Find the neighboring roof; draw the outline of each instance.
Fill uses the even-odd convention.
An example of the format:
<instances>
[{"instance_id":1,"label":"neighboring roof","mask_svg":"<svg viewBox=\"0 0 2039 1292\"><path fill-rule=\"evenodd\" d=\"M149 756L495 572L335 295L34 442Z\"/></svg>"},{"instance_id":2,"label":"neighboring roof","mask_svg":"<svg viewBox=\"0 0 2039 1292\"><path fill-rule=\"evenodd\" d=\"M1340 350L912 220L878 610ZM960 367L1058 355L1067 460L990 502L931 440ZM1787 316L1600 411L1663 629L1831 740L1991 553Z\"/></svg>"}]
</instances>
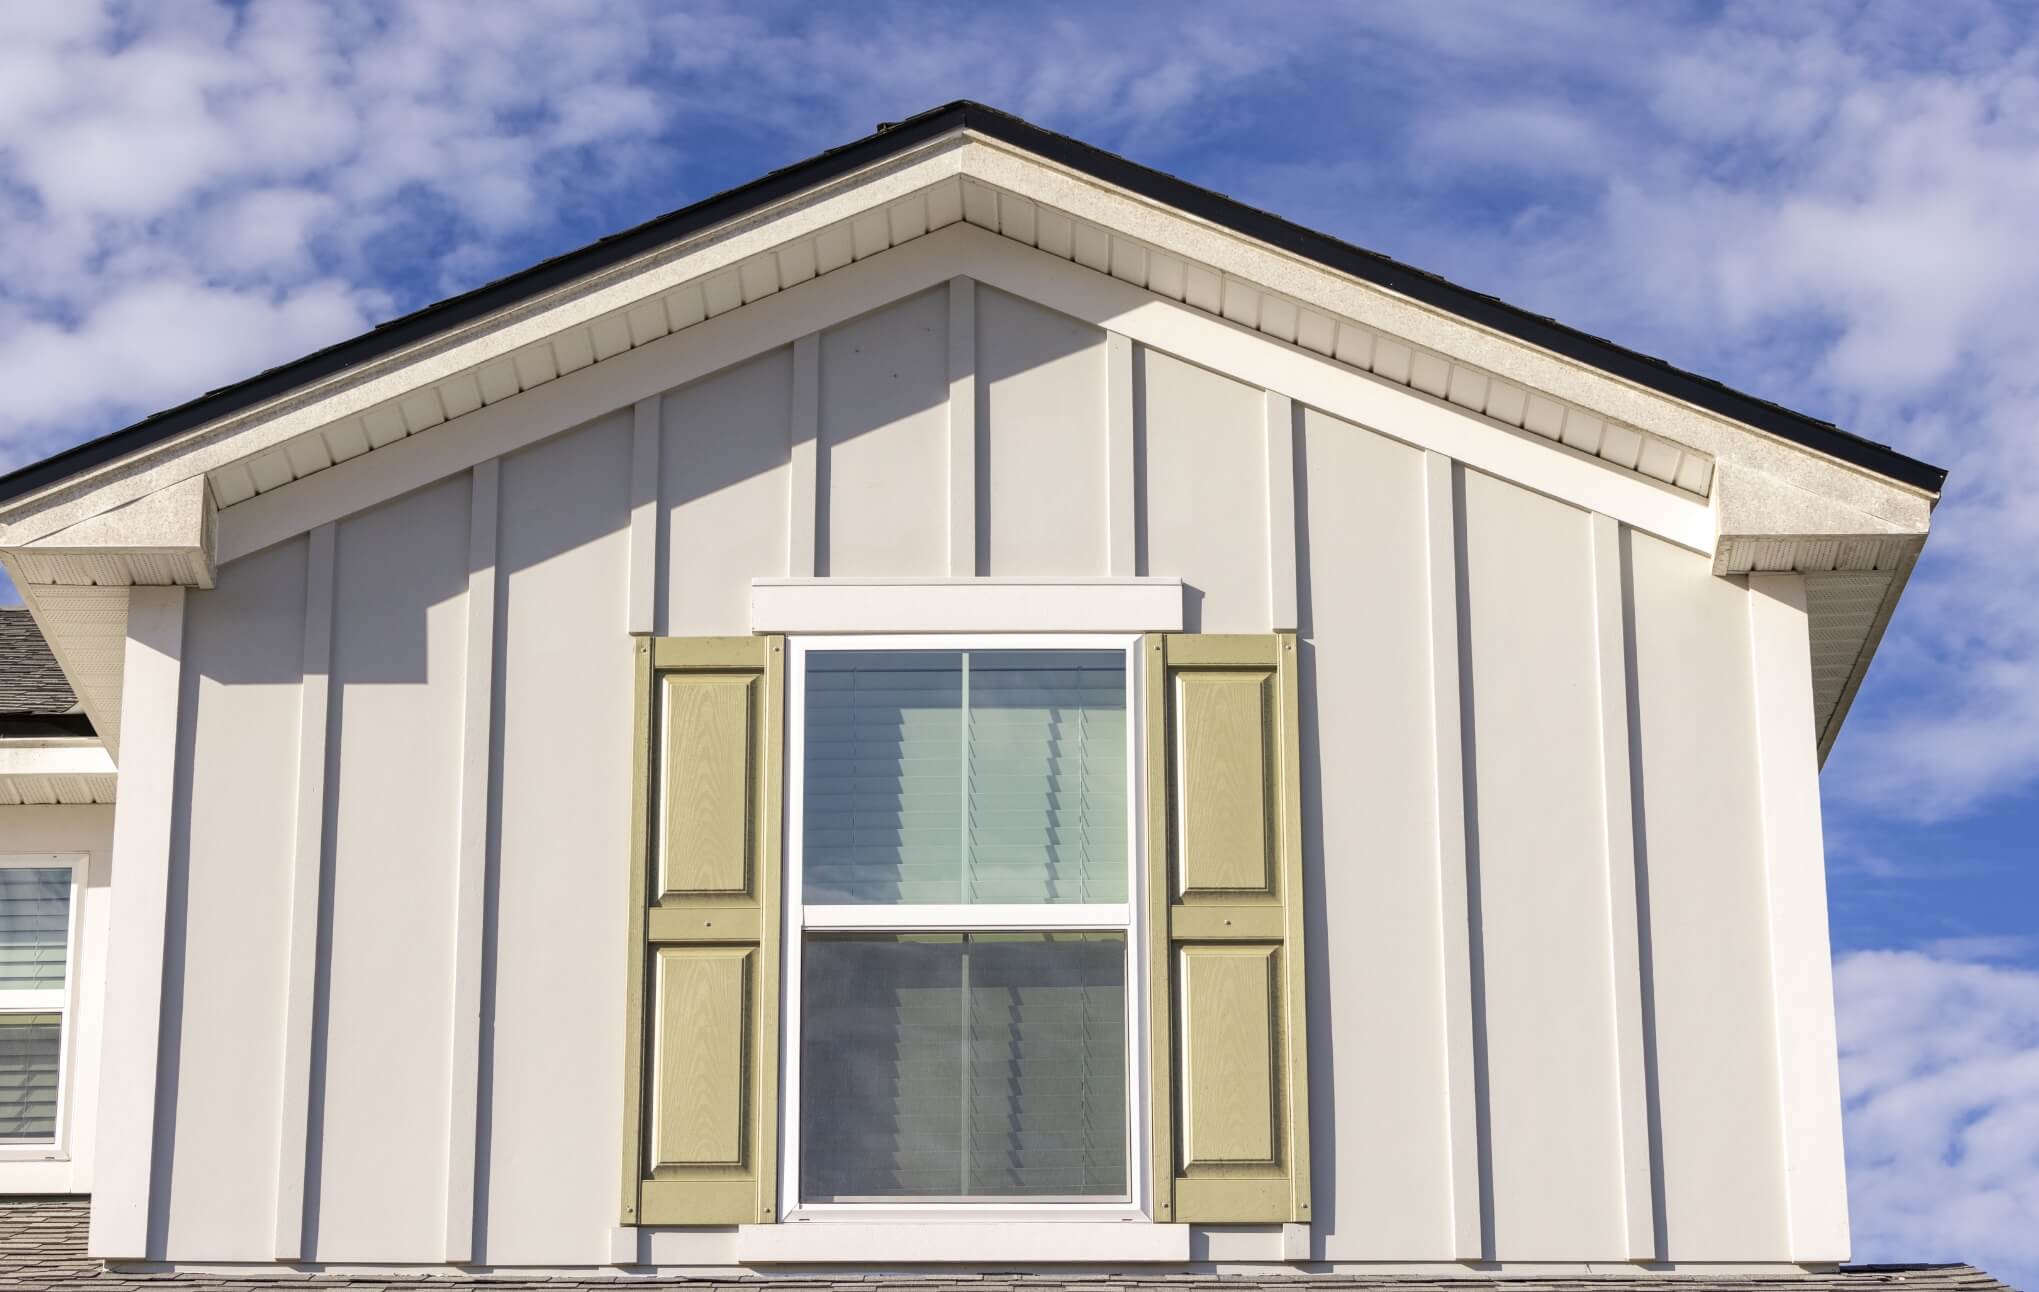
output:
<instances>
[{"instance_id":1,"label":"neighboring roof","mask_svg":"<svg viewBox=\"0 0 2039 1292\"><path fill-rule=\"evenodd\" d=\"M1472 290L980 104L960 101L882 128L876 133L476 289L383 324L376 329L0 476L2 502L511 306L579 278L744 215L952 131L965 128L1267 244L1912 487L1939 492L1946 471L1838 428Z\"/></svg>"},{"instance_id":2,"label":"neighboring roof","mask_svg":"<svg viewBox=\"0 0 2039 1292\"><path fill-rule=\"evenodd\" d=\"M1300 1274L1253 1277L1162 1275L1022 1275L935 1271L910 1275L857 1275L717 1279L698 1276L665 1278L593 1273L559 1277L480 1275L307 1275L286 1267L219 1273L113 1272L85 1255L90 1202L83 1198L0 1198L0 1286L109 1292L165 1287L225 1291L278 1287L298 1289L346 1288L353 1292L395 1292L450 1288L571 1292L577 1289L680 1288L709 1292L719 1287L819 1292L859 1289L869 1292L1063 1292L1080 1288L1084 1292L1260 1292L1264 1289L1333 1292L1695 1292L2013 1292L2005 1284L1968 1265L1845 1266L1840 1273L1767 1276L1628 1273L1586 1276L1471 1275L1451 1278Z\"/></svg>"},{"instance_id":3,"label":"neighboring roof","mask_svg":"<svg viewBox=\"0 0 2039 1292\"><path fill-rule=\"evenodd\" d=\"M19 717L46 717L74 714L78 707L77 698L43 636L26 607L0 608L0 719Z\"/></svg>"}]
</instances>

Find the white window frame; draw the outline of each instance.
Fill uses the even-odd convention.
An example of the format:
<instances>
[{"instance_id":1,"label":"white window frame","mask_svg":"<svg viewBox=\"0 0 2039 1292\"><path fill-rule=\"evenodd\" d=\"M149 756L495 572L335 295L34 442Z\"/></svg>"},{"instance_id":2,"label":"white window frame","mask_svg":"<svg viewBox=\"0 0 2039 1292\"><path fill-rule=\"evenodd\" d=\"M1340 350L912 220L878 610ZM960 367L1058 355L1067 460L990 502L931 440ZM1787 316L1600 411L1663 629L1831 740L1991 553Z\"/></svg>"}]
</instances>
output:
<instances>
[{"instance_id":1,"label":"white window frame","mask_svg":"<svg viewBox=\"0 0 2039 1292\"><path fill-rule=\"evenodd\" d=\"M47 1141L0 1143L0 1162L67 1160L71 1106L69 1086L76 1043L76 1001L80 971L78 960L84 875L88 857L77 854L0 854L0 869L66 869L69 873L67 912L65 978L62 987L42 990L0 990L0 1014L56 1014L59 1018L59 1058L57 1078L57 1100L52 1137Z\"/></svg>"},{"instance_id":2,"label":"white window frame","mask_svg":"<svg viewBox=\"0 0 2039 1292\"><path fill-rule=\"evenodd\" d=\"M1150 1095L1147 1071L1147 930L1141 895L1144 891L1143 665L1138 634L976 634L828 635L789 638L785 736L786 764L780 1127L780 1221L862 1221L903 1218L982 1222L1005 1219L1146 1220L1152 1217L1147 1148ZM806 930L894 932L976 932L1003 928L1048 931L1107 930L1126 934L1127 1154L1128 1190L1126 1197L1085 1201L986 1200L982 1201L802 1202L800 1185L802 952ZM808 654L856 650L1081 650L1122 652L1126 667L1129 874L1126 903L1006 905L805 905L803 901L804 727Z\"/></svg>"}]
</instances>

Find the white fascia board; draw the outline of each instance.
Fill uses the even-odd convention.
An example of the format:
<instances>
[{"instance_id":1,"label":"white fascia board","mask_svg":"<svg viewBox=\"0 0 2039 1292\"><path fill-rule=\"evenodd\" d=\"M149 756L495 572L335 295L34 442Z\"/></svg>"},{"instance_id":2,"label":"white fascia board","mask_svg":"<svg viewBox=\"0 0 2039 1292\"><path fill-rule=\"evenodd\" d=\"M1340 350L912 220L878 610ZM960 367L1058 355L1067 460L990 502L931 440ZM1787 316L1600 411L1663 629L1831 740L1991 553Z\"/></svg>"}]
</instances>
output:
<instances>
[{"instance_id":1,"label":"white fascia board","mask_svg":"<svg viewBox=\"0 0 2039 1292\"><path fill-rule=\"evenodd\" d=\"M1868 513L1828 495L1813 492L1741 463L1721 464L1716 476L1716 573L1729 574L1750 571L1821 573L1836 570L1893 570L1919 550L1927 533L1926 516L1903 522Z\"/></svg>"},{"instance_id":2,"label":"white fascia board","mask_svg":"<svg viewBox=\"0 0 2039 1292\"><path fill-rule=\"evenodd\" d=\"M959 223L552 381L456 420L268 491L220 512L219 561L227 562L570 427L628 409L636 402L786 344L962 274L1188 360L1581 507L1600 512L1695 551L1712 553L1715 530L1710 504L1696 496L1397 384L1385 381L984 230Z\"/></svg>"},{"instance_id":3,"label":"white fascia board","mask_svg":"<svg viewBox=\"0 0 2039 1292\"><path fill-rule=\"evenodd\" d=\"M208 493L202 478L193 477L171 485L22 545L30 552L124 550L179 551L202 547L207 526Z\"/></svg>"},{"instance_id":4,"label":"white fascia board","mask_svg":"<svg viewBox=\"0 0 2039 1292\"><path fill-rule=\"evenodd\" d=\"M193 476L9 550L25 582L33 584L149 583L166 581L211 588L216 571L215 507L204 476ZM98 577L83 577L84 570Z\"/></svg>"},{"instance_id":5,"label":"white fascia board","mask_svg":"<svg viewBox=\"0 0 2039 1292\"><path fill-rule=\"evenodd\" d=\"M994 141L972 135L960 160L965 175L1174 254L1472 365L1504 379L1582 406L1724 460L1741 460L1797 485L1902 523L1930 511L1932 495L1502 333L1271 246Z\"/></svg>"},{"instance_id":6,"label":"white fascia board","mask_svg":"<svg viewBox=\"0 0 2039 1292\"><path fill-rule=\"evenodd\" d=\"M763 578L752 580L753 632L800 634L832 633L1089 632L1181 632L1183 622L1184 584L1177 578L1040 578Z\"/></svg>"},{"instance_id":7,"label":"white fascia board","mask_svg":"<svg viewBox=\"0 0 2039 1292\"><path fill-rule=\"evenodd\" d=\"M104 747L96 740L0 739L0 777L114 775L118 770Z\"/></svg>"},{"instance_id":8,"label":"white fascia board","mask_svg":"<svg viewBox=\"0 0 2039 1292\"><path fill-rule=\"evenodd\" d=\"M956 176L999 189L1445 355L1501 378L1594 410L1723 461L1741 460L1802 489L1825 494L1867 514L1923 529L1931 496L1459 318L968 132L956 132L777 204L342 374L0 507L0 546L21 544L171 484L248 458L519 350L808 236Z\"/></svg>"},{"instance_id":9,"label":"white fascia board","mask_svg":"<svg viewBox=\"0 0 2039 1292\"><path fill-rule=\"evenodd\" d=\"M243 409L201 428L0 505L0 546L19 546L164 488L283 444L302 433L323 427L688 282L959 174L961 133L956 131L728 223L528 300L512 308L266 402Z\"/></svg>"}]
</instances>

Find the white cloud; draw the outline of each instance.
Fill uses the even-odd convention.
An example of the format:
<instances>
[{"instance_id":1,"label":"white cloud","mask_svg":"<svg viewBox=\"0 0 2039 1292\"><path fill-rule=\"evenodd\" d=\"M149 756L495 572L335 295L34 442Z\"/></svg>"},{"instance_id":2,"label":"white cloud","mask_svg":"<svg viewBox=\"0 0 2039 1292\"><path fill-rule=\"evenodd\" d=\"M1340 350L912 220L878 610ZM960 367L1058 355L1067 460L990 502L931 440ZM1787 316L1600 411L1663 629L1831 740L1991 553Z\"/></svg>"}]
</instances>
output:
<instances>
[{"instance_id":1,"label":"white cloud","mask_svg":"<svg viewBox=\"0 0 2039 1292\"><path fill-rule=\"evenodd\" d=\"M2039 1137L2039 971L1910 952L1876 951L1844 956L1835 969L1855 1260L1864 1261L1965 1261L1983 1266L2012 1286L2039 1286Z\"/></svg>"},{"instance_id":2,"label":"white cloud","mask_svg":"<svg viewBox=\"0 0 2039 1292\"><path fill-rule=\"evenodd\" d=\"M2039 782L2039 510L2025 498L2039 461L2039 155L2039 32L2028 9L1973 0L1930 6L1871 6L1811 0L1793 6L1730 4L1703 26L1686 27L1657 11L1548 5L1512 12L1484 5L1365 11L1353 20L1373 72L1396 79L1410 106L1328 165L1276 163L1260 175L1266 200L1500 295L1882 440L1952 470L1931 543L1825 777L1828 791L1862 813L1939 820Z\"/></svg>"},{"instance_id":3,"label":"white cloud","mask_svg":"<svg viewBox=\"0 0 2039 1292\"><path fill-rule=\"evenodd\" d=\"M987 97L1082 128L1164 138L1188 128L1177 116L1214 87L1240 86L1298 48L1299 18L1186 24L1165 43L1138 38L1155 14L1099 14L1073 7L1039 16L994 9L806 13L732 4L679 10L627 0L540 0L492 9L485 23L463 7L403 0L362 7L79 3L0 9L0 245L9 249L0 307L0 470L358 331L374 320L538 258L515 250L533 236L572 229L606 198L629 193L641 215L679 205L699 189L649 194L693 152L777 132L787 158L954 97Z\"/></svg>"},{"instance_id":4,"label":"white cloud","mask_svg":"<svg viewBox=\"0 0 2039 1292\"><path fill-rule=\"evenodd\" d=\"M2039 346L2039 120L2039 41L2006 41L1993 61L1956 67L1892 66L1871 23L1861 31L1720 34L1676 62L1680 82L1721 86L1711 104L1754 104L1725 145L1708 113L1678 113L1665 124L1688 130L1686 179L1620 188L1605 210L1611 244L1639 263L1670 247L1673 272L1641 275L1651 295L1639 308L1683 314L1695 362L1737 361L1735 342L1709 343L1707 330L1761 342L1793 330L1822 339L1802 373L1778 372L1777 394L1952 468L1948 498L1878 674L1897 685L1872 690L1837 754L1829 788L1870 811L1934 820L2039 778L2039 517L2020 485L2039 467L2039 374L2030 361Z\"/></svg>"},{"instance_id":5,"label":"white cloud","mask_svg":"<svg viewBox=\"0 0 2039 1292\"><path fill-rule=\"evenodd\" d=\"M9 247L9 272L0 286L0 468L355 333L397 308L438 293L430 248L494 243L552 222L556 198L588 169L571 159L653 136L668 123L658 100L643 84L613 83L607 69L642 72L648 58L633 5L579 0L508 7L477 24L448 6L403 3L373 13L306 6L42 6L65 16L35 19L11 5L0 42L0 244ZM470 255L461 263L477 275L500 265L494 257Z\"/></svg>"}]
</instances>

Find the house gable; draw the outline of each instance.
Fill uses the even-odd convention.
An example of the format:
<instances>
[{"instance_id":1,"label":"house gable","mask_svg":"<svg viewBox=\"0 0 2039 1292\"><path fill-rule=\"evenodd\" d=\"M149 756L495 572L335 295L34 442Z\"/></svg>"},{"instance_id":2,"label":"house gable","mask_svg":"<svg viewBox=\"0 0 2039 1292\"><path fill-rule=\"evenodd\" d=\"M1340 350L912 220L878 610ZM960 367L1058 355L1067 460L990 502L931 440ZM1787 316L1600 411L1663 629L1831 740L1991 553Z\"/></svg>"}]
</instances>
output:
<instances>
[{"instance_id":1,"label":"house gable","mask_svg":"<svg viewBox=\"0 0 2039 1292\"><path fill-rule=\"evenodd\" d=\"M730 365L893 300L954 280L985 282L1148 348L1236 374L1279 394L1609 515L1714 557L1715 573L1847 571L1855 601L1873 575L1878 610L1815 624L1821 657L1848 662L1840 678L1823 686L1815 724L1829 745L1923 539L1939 473L1861 441L991 112L942 110L305 360L7 478L15 499L0 506L0 549L91 706L108 683L87 678L57 614L42 612L39 589L175 582L204 587L209 565L274 540L300 517L331 516ZM145 511L186 545L148 548L108 518ZM217 551L209 549L213 509L220 511Z\"/></svg>"},{"instance_id":2,"label":"house gable","mask_svg":"<svg viewBox=\"0 0 2039 1292\"><path fill-rule=\"evenodd\" d=\"M1813 729L1804 723L1846 651L1821 646L1822 612L1864 641L1922 536L1931 492L1351 273L961 123L698 230L441 328L22 496L1 547L77 678L104 659L127 727L117 839L123 926L111 971L94 1251L166 1263L714 1269L922 1260L1398 1264L1412 1271L1704 1262L1782 1273L1847 1255ZM1143 972L1102 1018L1128 1023L1125 1073L1126 1189L1082 1189L1107 1211L1070 1230L894 1218L803 1182L803 1043L795 1021L806 937L1048 931L1119 937ZM978 848L977 768L1028 780L988 830L1110 842L1145 916L1104 888L1064 914L847 911L807 890L810 826L847 807L833 846L899 854L943 906L978 889L917 867ZM1096 724L1042 736L1050 761L1091 746L1128 776L1095 801L1007 753L979 760L972 714L1013 693L969 660L1041 650L1097 654ZM868 726L815 699L812 653L874 669ZM810 801L810 752L824 723L848 772ZM705 1085L637 1060L697 1035ZM652 942L691 962L676 990L652 982ZM675 884L673 838L721 847ZM842 1202L852 1219L810 1227L801 1209ZM1823 579L1885 580L1821 603Z\"/></svg>"}]
</instances>

